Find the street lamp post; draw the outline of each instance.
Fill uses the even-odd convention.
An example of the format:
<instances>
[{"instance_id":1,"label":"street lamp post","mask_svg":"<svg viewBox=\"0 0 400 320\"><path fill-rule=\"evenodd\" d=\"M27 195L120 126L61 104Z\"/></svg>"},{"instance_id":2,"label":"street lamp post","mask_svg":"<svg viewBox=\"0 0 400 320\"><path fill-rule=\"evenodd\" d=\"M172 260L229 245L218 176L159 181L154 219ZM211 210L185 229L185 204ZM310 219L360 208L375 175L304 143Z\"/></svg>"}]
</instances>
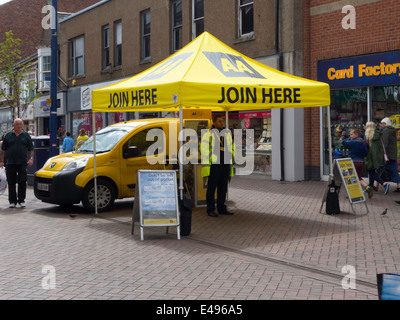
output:
<instances>
[{"instance_id":1,"label":"street lamp post","mask_svg":"<svg viewBox=\"0 0 400 320\"><path fill-rule=\"evenodd\" d=\"M57 0L52 0L53 11L51 27L51 87L50 96L51 100L50 117L50 157L56 156L58 154L57 147L58 143L57 138L57 91L58 69L58 63L57 59L58 51L57 30L58 26L57 15Z\"/></svg>"}]
</instances>

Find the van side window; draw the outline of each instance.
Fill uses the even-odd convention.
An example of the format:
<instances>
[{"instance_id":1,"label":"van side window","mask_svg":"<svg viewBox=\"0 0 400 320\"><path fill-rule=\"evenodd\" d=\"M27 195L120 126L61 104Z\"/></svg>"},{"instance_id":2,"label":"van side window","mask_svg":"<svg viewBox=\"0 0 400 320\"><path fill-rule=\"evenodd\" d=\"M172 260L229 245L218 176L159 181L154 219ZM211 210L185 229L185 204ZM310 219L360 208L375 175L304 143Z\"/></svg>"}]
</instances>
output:
<instances>
[{"instance_id":1,"label":"van side window","mask_svg":"<svg viewBox=\"0 0 400 320\"><path fill-rule=\"evenodd\" d=\"M146 156L147 149L152 145L158 141L158 136L152 141L146 141L146 138L149 131L153 129L157 129L162 130L161 128L150 128L152 129L147 129L137 133L130 139L127 141L123 147L123 158L126 159L131 158L142 157ZM155 155L159 152L163 152L163 150L156 150Z\"/></svg>"}]
</instances>

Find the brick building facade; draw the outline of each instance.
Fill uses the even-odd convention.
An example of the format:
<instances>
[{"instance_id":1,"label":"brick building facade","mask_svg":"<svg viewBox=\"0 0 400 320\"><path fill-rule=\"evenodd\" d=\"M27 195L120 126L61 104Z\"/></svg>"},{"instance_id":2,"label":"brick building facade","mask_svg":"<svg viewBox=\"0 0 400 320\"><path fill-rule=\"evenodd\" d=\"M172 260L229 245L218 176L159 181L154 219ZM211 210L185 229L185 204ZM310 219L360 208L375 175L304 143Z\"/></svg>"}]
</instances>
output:
<instances>
[{"instance_id":1,"label":"brick building facade","mask_svg":"<svg viewBox=\"0 0 400 320\"><path fill-rule=\"evenodd\" d=\"M303 77L303 39L302 1L276 0L245 1L235 0L204 1L190 0L172 0L168 1L150 0L116 0L112 1L105 0L68 18L61 23L59 32L60 54L60 76L68 84L68 124L73 136L77 135L79 128L84 128L92 134L92 122L90 108L90 91L132 76L162 61L196 37L197 22L201 20L200 29L210 33L237 51L270 66ZM286 110L282 112L278 110L269 110L268 117L256 114L249 119L254 130L256 143L264 130L269 134L269 151L256 162L256 169L261 174L269 173L275 180L304 180L304 174L304 133L303 110ZM146 115L126 114L96 114L96 129L116 122ZM236 126L240 128L242 120L250 115L236 112L229 121L230 126ZM146 30L150 45L144 49L150 55L143 57L145 30ZM284 117L283 121L284 131L280 130L280 117Z\"/></svg>"},{"instance_id":2,"label":"brick building facade","mask_svg":"<svg viewBox=\"0 0 400 320\"><path fill-rule=\"evenodd\" d=\"M400 89L400 66L396 76L392 71L389 80L389 73L383 74L375 69L376 75L361 71L368 67L378 66L382 63L394 66L400 62L399 56L400 44L400 2L395 0L380 1L374 0L348 1L309 0L304 2L304 73L305 77L316 80L327 81L331 86L331 123L333 147L339 146L340 130L348 133L349 129L355 127L363 131L363 127L367 121L374 121L378 124L383 117L393 117L400 112L400 105L394 98L394 93ZM323 110L321 124L321 111L316 109L308 109L305 114L305 141L306 155L305 159L306 169L310 178L320 175L327 175L328 169L326 142L327 131L325 114ZM334 70L350 70L353 74L335 76ZM350 21L354 23L354 28L349 28ZM352 5L351 11L344 5Z\"/></svg>"},{"instance_id":3,"label":"brick building facade","mask_svg":"<svg viewBox=\"0 0 400 320\"><path fill-rule=\"evenodd\" d=\"M41 22L45 15L42 12L42 8L47 4L51 4L52 0L13 0L0 6L0 42L5 41L5 32L11 30L13 31L15 38L21 39L21 54L23 58L27 57L37 52L37 47L43 43L42 31L43 31ZM72 13L77 12L101 0L58 0L58 12Z\"/></svg>"}]
</instances>

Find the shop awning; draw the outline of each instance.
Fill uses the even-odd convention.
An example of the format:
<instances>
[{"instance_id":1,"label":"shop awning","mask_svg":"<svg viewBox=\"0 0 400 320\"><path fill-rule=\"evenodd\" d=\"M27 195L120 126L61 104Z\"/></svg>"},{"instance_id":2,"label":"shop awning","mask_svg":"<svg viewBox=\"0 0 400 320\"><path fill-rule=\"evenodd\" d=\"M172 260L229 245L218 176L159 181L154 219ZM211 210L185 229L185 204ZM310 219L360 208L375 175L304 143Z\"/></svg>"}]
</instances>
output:
<instances>
[{"instance_id":1,"label":"shop awning","mask_svg":"<svg viewBox=\"0 0 400 320\"><path fill-rule=\"evenodd\" d=\"M267 66L243 55L226 45L207 32L205 32L183 48L160 63L139 74L118 83L92 91L92 112L126 112L149 111L177 111L181 106L185 108L201 108L219 111L256 110L262 109L330 106L330 89L328 84L298 77L287 74Z\"/></svg>"}]
</instances>

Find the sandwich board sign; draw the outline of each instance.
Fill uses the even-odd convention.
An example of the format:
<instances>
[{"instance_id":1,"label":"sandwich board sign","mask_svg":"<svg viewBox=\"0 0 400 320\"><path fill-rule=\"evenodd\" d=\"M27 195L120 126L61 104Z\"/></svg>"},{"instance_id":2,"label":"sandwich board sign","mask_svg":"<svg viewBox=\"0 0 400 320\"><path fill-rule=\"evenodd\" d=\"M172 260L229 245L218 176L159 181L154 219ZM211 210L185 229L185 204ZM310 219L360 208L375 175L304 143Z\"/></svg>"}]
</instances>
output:
<instances>
[{"instance_id":1,"label":"sandwich board sign","mask_svg":"<svg viewBox=\"0 0 400 320\"><path fill-rule=\"evenodd\" d=\"M364 202L368 213L368 208L366 204L366 200L362 189L360 183L354 164L351 158L344 158L340 159L335 159L335 166L338 170L340 174L341 179L346 190L348 198L352 207L354 213L353 204L360 203Z\"/></svg>"},{"instance_id":2,"label":"sandwich board sign","mask_svg":"<svg viewBox=\"0 0 400 320\"><path fill-rule=\"evenodd\" d=\"M176 173L174 170L138 170L137 175L135 195L132 223L132 233L133 235L135 218L139 214L140 219L141 240L144 240L143 232L143 228L148 227L155 227L166 226L168 231L168 227L173 226L177 226L177 238L180 239L180 229L178 197Z\"/></svg>"}]
</instances>

